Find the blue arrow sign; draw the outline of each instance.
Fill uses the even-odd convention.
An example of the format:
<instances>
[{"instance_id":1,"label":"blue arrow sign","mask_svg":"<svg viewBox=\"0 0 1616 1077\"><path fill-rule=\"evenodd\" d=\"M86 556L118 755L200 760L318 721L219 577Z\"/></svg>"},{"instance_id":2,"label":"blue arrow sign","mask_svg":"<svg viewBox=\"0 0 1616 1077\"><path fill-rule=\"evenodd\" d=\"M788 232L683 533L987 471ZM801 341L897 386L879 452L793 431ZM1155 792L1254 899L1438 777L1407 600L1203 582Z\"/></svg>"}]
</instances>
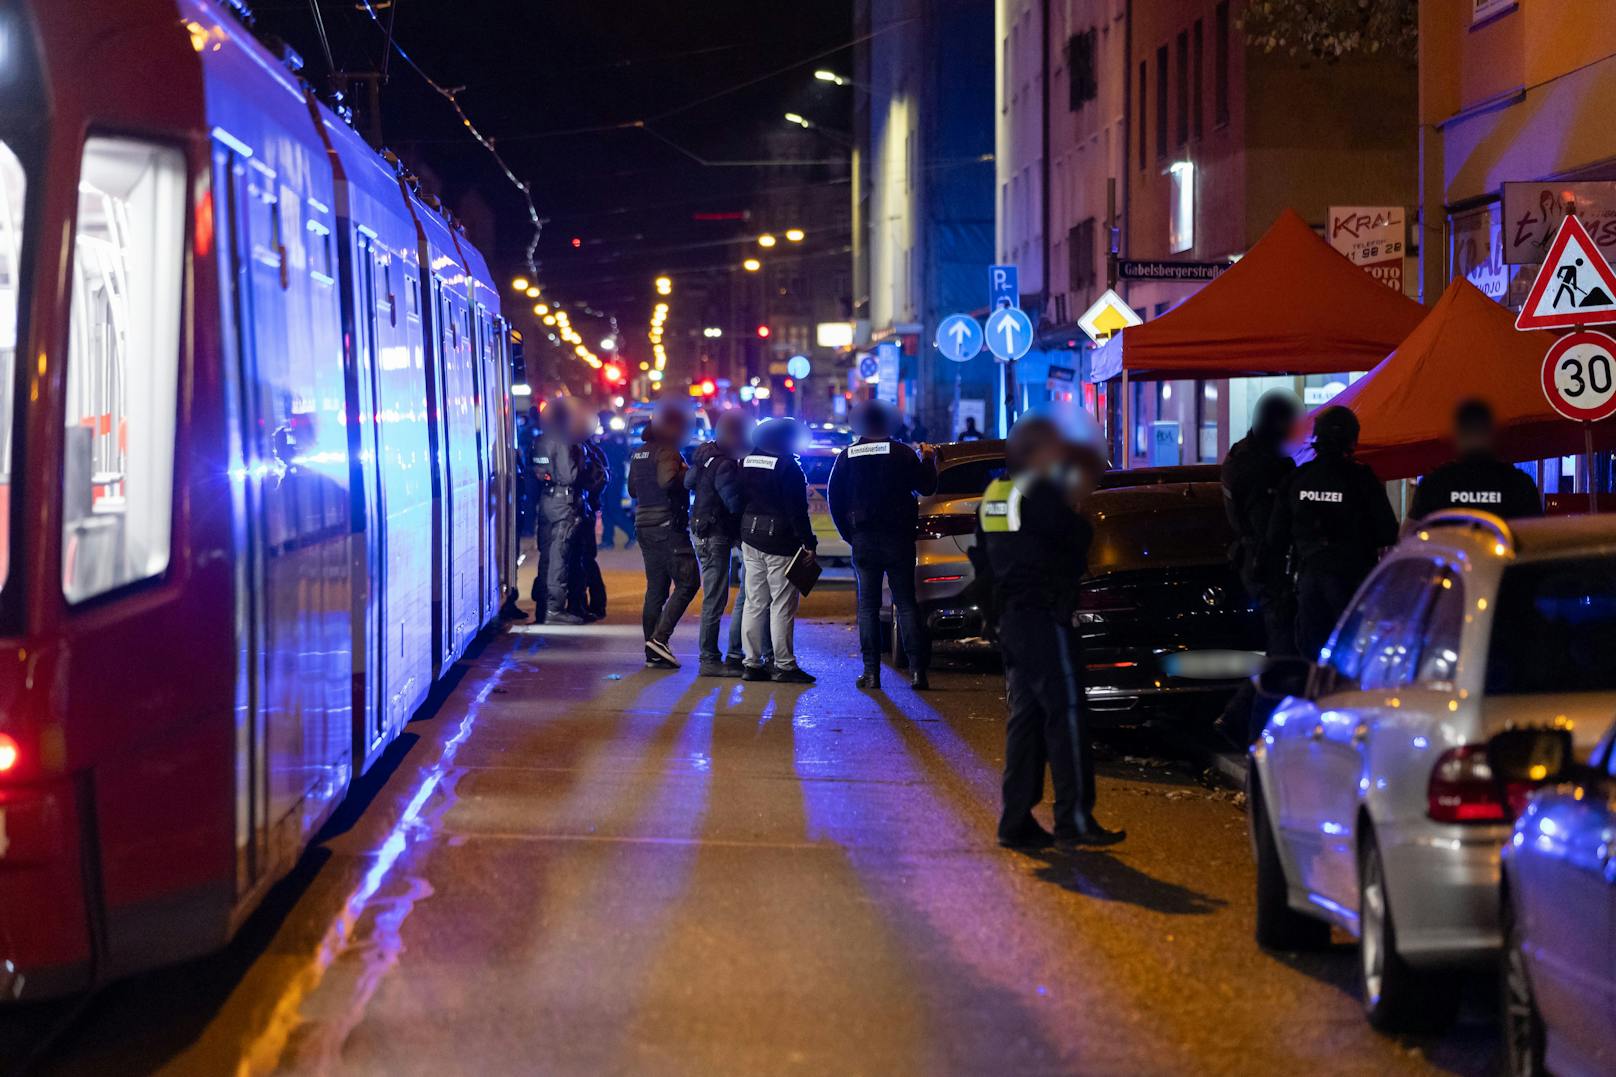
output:
<instances>
[{"instance_id":1,"label":"blue arrow sign","mask_svg":"<svg viewBox=\"0 0 1616 1077\"><path fill-rule=\"evenodd\" d=\"M987 346L991 352L1001 360L1019 359L1031 350L1034 331L1031 321L1025 313L1013 306L994 311L987 320L985 332Z\"/></svg>"},{"instance_id":2,"label":"blue arrow sign","mask_svg":"<svg viewBox=\"0 0 1616 1077\"><path fill-rule=\"evenodd\" d=\"M946 358L957 363L963 363L973 358L981 351L984 342L982 330L974 318L963 314L953 314L944 318L939 324L935 338L936 346Z\"/></svg>"}]
</instances>

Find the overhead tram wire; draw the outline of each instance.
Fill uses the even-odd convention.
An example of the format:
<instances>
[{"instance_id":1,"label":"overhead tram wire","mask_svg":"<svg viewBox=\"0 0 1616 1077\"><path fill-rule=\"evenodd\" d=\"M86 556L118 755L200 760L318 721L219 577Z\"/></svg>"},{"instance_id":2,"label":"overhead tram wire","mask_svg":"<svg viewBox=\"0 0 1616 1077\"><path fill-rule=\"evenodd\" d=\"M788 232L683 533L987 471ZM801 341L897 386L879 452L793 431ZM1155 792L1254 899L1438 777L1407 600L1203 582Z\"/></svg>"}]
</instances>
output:
<instances>
[{"instance_id":1,"label":"overhead tram wire","mask_svg":"<svg viewBox=\"0 0 1616 1077\"><path fill-rule=\"evenodd\" d=\"M319 0L309 0L310 11L326 64L328 73L335 73L336 67Z\"/></svg>"},{"instance_id":2,"label":"overhead tram wire","mask_svg":"<svg viewBox=\"0 0 1616 1077\"><path fill-rule=\"evenodd\" d=\"M398 42L393 31L393 21L398 0L394 0L387 25L384 26L370 0L359 0L363 10L375 26L385 34L387 52L384 56L384 71L387 56L395 53L436 93L448 101L467 132L486 149L508 181L522 196L533 233L525 252L525 264L530 274L537 276L536 250L542 236L543 224L533 200L530 185L519 178L497 149L493 139L483 134L460 104L457 96L465 87L445 87L432 78Z\"/></svg>"}]
</instances>

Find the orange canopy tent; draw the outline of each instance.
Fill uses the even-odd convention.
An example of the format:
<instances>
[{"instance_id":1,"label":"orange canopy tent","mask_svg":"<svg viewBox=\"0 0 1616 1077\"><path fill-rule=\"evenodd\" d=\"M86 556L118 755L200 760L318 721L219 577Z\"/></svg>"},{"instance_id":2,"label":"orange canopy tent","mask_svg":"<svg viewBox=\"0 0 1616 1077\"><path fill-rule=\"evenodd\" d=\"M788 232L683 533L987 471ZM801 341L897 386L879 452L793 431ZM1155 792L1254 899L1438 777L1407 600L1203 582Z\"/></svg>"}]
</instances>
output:
<instances>
[{"instance_id":1,"label":"orange canopy tent","mask_svg":"<svg viewBox=\"0 0 1616 1077\"><path fill-rule=\"evenodd\" d=\"M1494 409L1499 429L1499 450L1504 459L1514 462L1580 453L1585 446L1582 425L1559 416L1548 404L1540 384L1542 360L1556 336L1543 331L1524 333L1514 329L1515 313L1489 299L1468 281L1455 280L1416 329L1372 371L1329 402L1352 409L1362 424L1358 454L1384 480L1423 475L1452 456L1451 419L1458 404L1471 398L1486 400ZM1616 432L1600 432L1600 443L1616 440Z\"/></svg>"},{"instance_id":2,"label":"orange canopy tent","mask_svg":"<svg viewBox=\"0 0 1616 1077\"><path fill-rule=\"evenodd\" d=\"M1237 263L1170 312L1112 337L1093 357L1093 381L1105 381L1122 373L1145 378L1211 378L1250 375L1324 374L1369 369L1415 329L1423 314L1421 306L1378 281L1327 244L1293 211L1287 209Z\"/></svg>"}]
</instances>

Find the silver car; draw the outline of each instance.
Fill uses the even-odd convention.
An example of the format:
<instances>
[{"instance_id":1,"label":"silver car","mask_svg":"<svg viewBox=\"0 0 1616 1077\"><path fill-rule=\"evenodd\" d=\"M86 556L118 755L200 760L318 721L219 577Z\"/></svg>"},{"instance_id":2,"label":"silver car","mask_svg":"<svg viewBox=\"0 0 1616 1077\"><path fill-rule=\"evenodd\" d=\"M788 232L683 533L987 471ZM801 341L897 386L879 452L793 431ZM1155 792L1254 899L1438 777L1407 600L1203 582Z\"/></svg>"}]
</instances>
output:
<instances>
[{"instance_id":1,"label":"silver car","mask_svg":"<svg viewBox=\"0 0 1616 1077\"><path fill-rule=\"evenodd\" d=\"M1276 660L1259 679L1265 693L1284 697L1253 749L1249 774L1250 820L1257 865L1257 940L1266 948L1288 950L1324 945L1332 923L1358 937L1364 1001L1369 1022L1383 1030L1429 1030L1450 1021L1458 1002L1451 976L1460 965L1496 959L1501 943L1498 894L1499 850L1509 832L1507 805L1487 765L1486 744L1491 735L1510 726L1553 724L1572 729L1582 750L1590 749L1616 712L1616 674L1609 621L1616 612L1616 516L1505 522L1482 513L1451 512L1429 519L1387 556L1361 587L1317 661Z\"/></svg>"}]
</instances>

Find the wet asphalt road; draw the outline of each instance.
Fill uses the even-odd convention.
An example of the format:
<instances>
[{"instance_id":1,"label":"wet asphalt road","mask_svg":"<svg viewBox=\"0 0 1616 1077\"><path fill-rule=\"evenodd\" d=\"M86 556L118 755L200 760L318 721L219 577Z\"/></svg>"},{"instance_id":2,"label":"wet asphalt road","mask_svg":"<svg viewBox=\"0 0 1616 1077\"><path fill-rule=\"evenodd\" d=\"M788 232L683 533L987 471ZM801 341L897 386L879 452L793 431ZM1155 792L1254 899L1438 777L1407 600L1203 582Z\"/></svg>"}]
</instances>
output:
<instances>
[{"instance_id":1,"label":"wet asphalt road","mask_svg":"<svg viewBox=\"0 0 1616 1077\"><path fill-rule=\"evenodd\" d=\"M1157 758L1137 736L1111 740L1101 766L1100 817L1130 834L1115 852L1026 856L992 844L1002 746L1002 680L980 664L941 669L923 697L890 669L884 694L859 693L850 589L825 586L806 603L798 650L822 682L808 688L695 678L693 613L674 640L691 662L674 674L643 669L638 624L638 557L603 553L615 602L607 623L581 628L521 626L484 644L429 716L420 719L225 954L114 985L79 1007L48 1007L0 1016L0 1059L17 1060L48 1031L56 1034L31 1070L47 1074L860 1073L1483 1073L1491 1065L1495 1039L1482 976L1463 1024L1440 1039L1398 1042L1371 1033L1358 1013L1351 948L1282 961L1252 944L1252 876L1243 812L1234 797Z\"/></svg>"}]
</instances>

